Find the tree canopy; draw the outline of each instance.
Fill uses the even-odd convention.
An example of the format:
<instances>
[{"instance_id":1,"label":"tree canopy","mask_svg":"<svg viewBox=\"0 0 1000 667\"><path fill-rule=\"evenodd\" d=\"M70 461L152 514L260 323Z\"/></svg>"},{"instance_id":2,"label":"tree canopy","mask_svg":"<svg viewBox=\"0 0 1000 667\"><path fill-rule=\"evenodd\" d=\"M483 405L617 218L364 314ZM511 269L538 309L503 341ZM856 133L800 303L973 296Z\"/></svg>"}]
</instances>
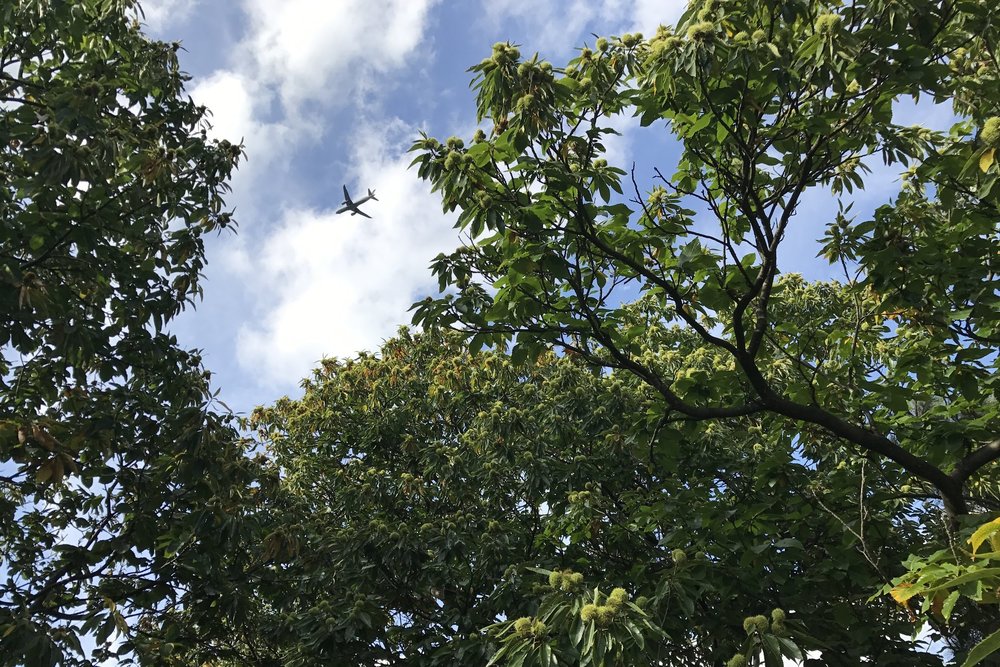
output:
<instances>
[{"instance_id":1,"label":"tree canopy","mask_svg":"<svg viewBox=\"0 0 1000 667\"><path fill-rule=\"evenodd\" d=\"M765 412L829 432L841 446L856 448L901 468L939 494L952 515L969 512L966 482L1000 455L996 434L995 376L991 371L996 345L996 199L995 132L981 132L998 109L998 74L991 58L997 30L987 3L869 2L842 8L820 1L769 4L707 1L692 4L674 31L664 26L650 41L636 35L601 40L558 71L536 57L522 61L516 46L497 44L493 56L474 67L479 117L493 125L468 148L456 137L443 144L429 137L415 144L419 173L441 191L446 210L460 209L459 222L474 241L434 264L443 285L460 290L418 306L416 320L430 324L456 324L478 334L475 343L501 344L514 338L522 356L554 343L602 366L629 370L661 393L665 414L696 420L733 418ZM823 251L827 260L845 266L846 307L801 329L787 326L781 315L780 250L805 193L822 189L831 193ZM640 357L646 329L623 321L622 292L637 290L655 318L686 327L731 359L736 368L693 383L662 375ZM638 114L649 132L670 132L684 148L675 173L630 174L601 157L614 116ZM849 192L864 187L865 160L872 155L907 172L901 192L866 221L851 217ZM961 118L948 134L893 123L893 106L903 97L953 103ZM785 377L768 376L782 363L791 366Z\"/></svg>"},{"instance_id":2,"label":"tree canopy","mask_svg":"<svg viewBox=\"0 0 1000 667\"><path fill-rule=\"evenodd\" d=\"M940 507L949 518L941 533L927 512L921 529L952 569L938 572L940 588L915 586L929 564L915 554L908 577L886 587L901 604L913 607L946 635L957 633L945 623L961 593L949 585L966 566L972 600L995 603L988 556L974 555L963 534L998 510L995 460L999 457L997 389L997 228L1000 89L995 11L988 2L861 2L845 5L817 0L764 3L705 0L690 5L675 27L661 26L655 35L601 38L561 68L504 42L472 70L479 120L485 124L471 140L422 138L413 145L419 175L432 183L469 238L464 246L433 263L444 294L415 304L416 322L466 331L473 348L510 346L515 359L530 359L552 345L599 368L637 377L659 398L650 412L658 424L721 424L746 429L761 419L799 450L788 462L819 471L829 462L861 456L871 471L860 488L864 516L866 489L913 496L923 509ZM607 162L604 144L618 118L637 115L646 134L668 135L682 147L678 163L656 165L647 173ZM805 284L782 272L789 230L804 225L816 232L819 254L843 275L836 283ZM663 364L649 331L675 326L696 338L710 363L698 370ZM952 105L957 120L948 132L894 123L894 111L901 99ZM851 209L876 160L903 173L900 189L868 215ZM995 613L981 606L984 626L955 644L960 653L997 625ZM802 201L821 193L830 202L821 219L802 219Z\"/></svg>"},{"instance_id":3,"label":"tree canopy","mask_svg":"<svg viewBox=\"0 0 1000 667\"><path fill-rule=\"evenodd\" d=\"M471 70L481 125L470 141L423 136L413 145L417 175L431 183L467 238L462 247L433 261L442 292L413 306L420 333L402 330L376 353L322 362L298 399L281 399L238 423L218 401L197 352L181 348L166 326L201 293L205 235L234 226L224 199L243 147L207 138L207 111L186 98L176 45L143 36L135 0L0 2L0 172L0 347L0 665L92 665L104 660L153 665L662 665L903 665L982 664L999 648L1000 534L997 225L1000 196L1000 69L996 10L986 1L695 0L674 27L598 39L560 67L505 42ZM635 136L677 142L679 160L645 167L609 163L605 141L628 116L640 119ZM791 231L811 232L830 278L816 282L786 271ZM899 103L949 104L955 120L948 132L895 122ZM874 167L902 172L898 188L872 209L859 201ZM906 637L922 630L934 647Z\"/></svg>"},{"instance_id":4,"label":"tree canopy","mask_svg":"<svg viewBox=\"0 0 1000 667\"><path fill-rule=\"evenodd\" d=\"M894 483L860 457L830 458L813 470L801 460L801 448L779 430L757 419L749 430L721 425L709 431L683 423L660 427L649 417L659 398L630 373L600 374L579 359L548 354L531 364L516 364L502 352L469 355L460 336L403 332L374 355L324 363L307 382L302 400L281 400L249 417L273 466L262 539L255 550L268 571L246 605L254 610L209 646L190 652L184 665L215 659L240 664L487 664L514 664L519 654L548 652L552 664L578 664L584 657L609 664L720 665L745 645L744 619L771 613L760 640L791 644L790 656L807 648L825 650L824 665L854 665L867 658L888 665L941 664L903 637L910 625L906 613L887 597L873 604L866 601L921 537L920 506L890 486ZM665 363L692 370L712 367L700 339L666 328L650 339ZM859 517L856 495L867 477L866 511ZM529 633L516 625L531 618Z\"/></svg>"},{"instance_id":5,"label":"tree canopy","mask_svg":"<svg viewBox=\"0 0 1000 667\"><path fill-rule=\"evenodd\" d=\"M199 294L205 235L232 223L222 198L242 147L206 139L206 110L185 97L174 44L152 41L141 34L132 0L26 1L0 3L0 174L0 347L0 655L1 664L50 665L92 664L118 652L126 657L148 640L149 617L177 606L214 613L236 567L231 557L244 494L252 480L252 467L225 412L214 410L209 378L196 353L181 349L163 326Z\"/></svg>"}]
</instances>

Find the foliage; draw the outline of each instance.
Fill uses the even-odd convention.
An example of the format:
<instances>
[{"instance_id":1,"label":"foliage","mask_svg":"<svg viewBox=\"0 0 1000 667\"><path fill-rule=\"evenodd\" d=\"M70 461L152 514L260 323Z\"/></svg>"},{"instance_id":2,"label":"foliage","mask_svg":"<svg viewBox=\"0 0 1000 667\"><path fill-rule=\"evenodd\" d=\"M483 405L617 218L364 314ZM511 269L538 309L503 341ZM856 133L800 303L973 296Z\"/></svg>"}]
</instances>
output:
<instances>
[{"instance_id":1,"label":"foliage","mask_svg":"<svg viewBox=\"0 0 1000 667\"><path fill-rule=\"evenodd\" d=\"M260 534L247 550L256 564L257 588L245 589L239 617L223 619L217 639L175 654L178 665L224 664L303 665L335 663L373 665L402 660L416 665L509 664L524 656L524 664L575 664L576 656L596 664L720 665L742 650L748 655L782 636L804 651L822 650L825 664L937 665L941 662L900 637L910 628L907 613L887 597L868 604L869 593L888 581L883 572L923 539L924 501L897 491L904 475L838 452L808 463L805 448L778 427L661 422L658 395L629 373L598 374L578 357L547 355L523 365L498 352L467 353L459 336L402 332L375 354L342 361L327 360L304 385L304 396L255 411L249 420L270 460L259 513ZM649 358L694 377L718 363L713 350L687 331L653 326L649 330ZM788 610L785 626L748 637L741 624L746 615L778 607ZM610 595L627 597L608 625L581 623L584 606L607 607ZM516 622L526 616L545 624L545 631L518 632ZM171 622L185 626L183 612Z\"/></svg>"},{"instance_id":2,"label":"foliage","mask_svg":"<svg viewBox=\"0 0 1000 667\"><path fill-rule=\"evenodd\" d=\"M665 413L695 419L725 419L765 412L793 423L811 424L934 487L953 516L970 511L965 483L998 457L995 350L997 338L996 223L999 165L987 164L975 135L1000 104L1000 76L991 55L998 31L986 2L900 4L878 0L839 8L820 0L766 4L707 0L690 6L675 32L665 26L649 41L630 34L586 48L561 71L502 43L474 71L480 118L493 122L490 138L466 148L425 138L415 144L420 175L441 191L445 210L460 209L459 226L469 233L471 243L434 263L443 288L454 285L458 292L416 304L417 322L460 327L475 335L472 345L514 343L514 354L524 359L551 343L577 352L598 366L622 369L641 377L661 394ZM832 196L822 254L845 269L845 310L802 330L782 322L779 252L804 197L816 192ZM681 384L638 359L645 328L627 325L620 303L638 292L655 318L684 325L736 365L733 372ZM637 114L648 132L668 130L684 147L674 176L632 174L635 206L624 201L624 171L601 158L615 116ZM910 169L896 201L880 207L871 220L855 221L847 193L862 187L870 155ZM947 134L892 123L893 104L920 95L951 102L966 116ZM794 370L779 382L768 376L770 368L787 360ZM983 60L973 74L958 48Z\"/></svg>"},{"instance_id":3,"label":"foliage","mask_svg":"<svg viewBox=\"0 0 1000 667\"><path fill-rule=\"evenodd\" d=\"M223 200L227 180L242 152L239 146L205 139L205 110L184 97L176 45L151 41L140 33L132 0L22 0L0 3L0 174L0 347L0 572L0 664L92 664L118 651L126 657L151 641L149 616L180 605L195 614L221 613L241 560L227 553L241 528L240 510L254 471L227 417L214 411L208 378L196 353L181 350L163 326L199 294L205 234L231 224ZM80 643L83 636L97 645L89 659ZM161 646L165 655L171 650L169 636Z\"/></svg>"},{"instance_id":4,"label":"foliage","mask_svg":"<svg viewBox=\"0 0 1000 667\"><path fill-rule=\"evenodd\" d=\"M938 551L926 557L911 556L905 563L908 571L885 586L882 593L888 593L901 605L913 613L916 599L920 599L919 611L922 617L935 624L951 625L957 622L953 617L957 605L965 598L977 604L997 604L1000 600L1000 519L995 519L976 528L968 539L971 550L954 544L949 548ZM969 667L979 663L989 654L1000 650L1000 631L991 634L970 650L962 667Z\"/></svg>"},{"instance_id":5,"label":"foliage","mask_svg":"<svg viewBox=\"0 0 1000 667\"><path fill-rule=\"evenodd\" d=\"M491 658L489 664L535 664L556 666L562 664L627 665L638 664L655 659L654 642L649 640L650 652L646 648L648 635L651 640L663 638L663 631L653 623L648 614L635 602L630 600L624 588L616 588L604 595L599 588L581 590L582 574L568 571L542 571L548 578L553 591L544 598L535 617L525 617L500 623L491 628L499 638L500 646Z\"/></svg>"},{"instance_id":6,"label":"foliage","mask_svg":"<svg viewBox=\"0 0 1000 667\"><path fill-rule=\"evenodd\" d=\"M515 360L528 360L553 345L599 368L632 375L654 392L659 423L696 422L782 434L802 450L775 470L807 461L805 474L859 454L868 466L873 498L912 497L923 538L911 543L911 554L937 550L970 514L995 509L995 460L1000 457L997 355L1000 308L997 256L1000 165L995 156L1000 100L996 13L987 1L931 2L791 0L777 3L701 0L691 4L675 28L662 27L649 40L634 34L599 39L560 69L505 43L472 69L479 119L488 123L471 145L424 136L413 145L419 176L431 182L469 240L456 252L438 257L433 266L444 294L414 304L416 323L465 331L473 348L511 349ZM642 142L668 135L681 145L677 164L655 165L651 173L627 172L603 157L617 118L638 116ZM820 255L844 276L839 283L805 283L781 272L790 233L802 226L820 236ZM707 362L700 369L661 363L650 341L651 329L679 326L695 339ZM875 159L904 172L899 191L869 216L851 210ZM949 103L959 117L948 133L894 123L893 111L902 99ZM996 626L996 616L981 606L952 627L937 627L959 653ZM811 208L805 221L803 200L828 200L826 212ZM942 532L935 518L939 507L949 518Z\"/></svg>"}]
</instances>

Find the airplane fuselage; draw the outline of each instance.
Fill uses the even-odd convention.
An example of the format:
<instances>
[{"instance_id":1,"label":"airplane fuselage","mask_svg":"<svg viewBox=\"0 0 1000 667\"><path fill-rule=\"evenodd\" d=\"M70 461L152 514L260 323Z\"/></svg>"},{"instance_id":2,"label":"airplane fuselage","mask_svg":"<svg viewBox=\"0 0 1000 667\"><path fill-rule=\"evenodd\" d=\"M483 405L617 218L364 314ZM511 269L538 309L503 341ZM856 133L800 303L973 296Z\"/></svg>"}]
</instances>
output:
<instances>
[{"instance_id":1,"label":"airplane fuselage","mask_svg":"<svg viewBox=\"0 0 1000 667\"><path fill-rule=\"evenodd\" d=\"M344 213L350 211L352 215L361 215L365 217L371 217L359 209L359 206L370 200L378 201L373 190L369 189L368 195L356 201L352 200L345 185L343 189L344 197L343 206L336 211L336 214Z\"/></svg>"}]
</instances>

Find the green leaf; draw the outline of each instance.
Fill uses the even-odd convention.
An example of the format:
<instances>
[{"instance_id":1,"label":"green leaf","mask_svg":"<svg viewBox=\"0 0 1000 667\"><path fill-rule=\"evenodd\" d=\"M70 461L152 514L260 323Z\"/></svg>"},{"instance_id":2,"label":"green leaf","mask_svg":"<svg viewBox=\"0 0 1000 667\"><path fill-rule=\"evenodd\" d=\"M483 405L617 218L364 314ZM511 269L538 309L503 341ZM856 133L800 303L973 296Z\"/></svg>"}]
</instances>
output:
<instances>
[{"instance_id":1,"label":"green leaf","mask_svg":"<svg viewBox=\"0 0 1000 667\"><path fill-rule=\"evenodd\" d=\"M973 555L975 555L983 543L985 541L995 534L1000 533L1000 518L998 518L986 523L977 528L968 540L972 546Z\"/></svg>"},{"instance_id":2,"label":"green leaf","mask_svg":"<svg viewBox=\"0 0 1000 667\"><path fill-rule=\"evenodd\" d=\"M1000 629L990 635L985 639L974 647L969 653L962 667L973 667L978 664L991 655L1000 651Z\"/></svg>"}]
</instances>

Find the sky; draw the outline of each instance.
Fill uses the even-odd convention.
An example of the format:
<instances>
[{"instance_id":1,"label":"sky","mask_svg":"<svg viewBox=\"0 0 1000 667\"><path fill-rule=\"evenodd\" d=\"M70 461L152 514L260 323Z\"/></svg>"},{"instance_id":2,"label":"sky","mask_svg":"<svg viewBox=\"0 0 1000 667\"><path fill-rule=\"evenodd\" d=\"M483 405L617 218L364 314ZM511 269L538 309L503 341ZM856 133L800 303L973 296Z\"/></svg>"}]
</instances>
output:
<instances>
[{"instance_id":1,"label":"sky","mask_svg":"<svg viewBox=\"0 0 1000 667\"><path fill-rule=\"evenodd\" d=\"M146 31L155 38L182 42L181 67L192 76L186 92L211 110L214 136L245 144L247 159L236 174L228 204L235 206L238 231L209 241L204 301L173 323L173 331L185 346L200 348L224 401L239 413L298 390L299 383L324 356L348 356L375 348L410 320L409 305L437 289L428 266L434 256L458 246L453 216L442 214L439 200L408 166L407 148L422 130L443 139L453 134L469 138L475 129L475 106L467 68L489 54L494 41L510 40L557 63L564 62L595 33L654 32L657 24L674 21L683 8L678 0L573 0L542 2L506 0L144 0ZM359 196L372 187L380 200L364 205L372 220L333 213L340 204L342 183ZM629 159L634 120L620 119L626 134L609 147L612 161Z\"/></svg>"},{"instance_id":2,"label":"sky","mask_svg":"<svg viewBox=\"0 0 1000 667\"><path fill-rule=\"evenodd\" d=\"M434 256L459 244L453 216L441 212L439 200L408 166L407 148L422 130L442 139L454 134L469 139L475 129L475 106L467 68L489 54L493 42L509 40L559 66L596 35L641 31L650 36L660 23L673 23L684 8L679 0L174 0L144 0L146 31L156 38L182 42L181 67L192 76L187 93L211 110L214 136L245 144L247 159L236 174L229 203L237 208L238 234L225 233L209 242L204 301L174 322L173 331L186 347L200 348L224 402L241 414L284 395L297 396L299 383L324 356L351 356L362 350L374 350L410 319L409 305L437 289L428 266ZM635 118L618 118L614 124L624 133L609 144L609 162L628 169L633 159L651 171L654 164L668 170L678 151L664 127L640 128ZM820 230L835 210L827 198L806 198L787 240L789 262L783 267L816 278L832 277L832 272L814 259ZM336 214L343 184L360 197L368 187L377 190L378 201L364 205L372 220ZM897 174L882 171L872 176L876 187L862 195L868 208L898 190ZM937 108L904 106L899 115L943 126L951 114Z\"/></svg>"},{"instance_id":3,"label":"sky","mask_svg":"<svg viewBox=\"0 0 1000 667\"><path fill-rule=\"evenodd\" d=\"M243 143L248 157L233 179L229 204L236 207L238 234L225 233L208 241L204 301L174 321L172 328L184 346L201 349L223 401L240 414L285 395L298 396L300 382L324 356L351 356L363 350L374 350L410 319L409 305L437 289L428 266L435 255L459 244L453 216L442 213L439 200L409 167L408 147L422 130L442 139L454 134L469 139L475 129L475 105L467 68L490 54L493 42L509 40L559 66L595 36L639 31L650 36L660 23L673 23L684 9L680 0L142 0L146 30L154 38L182 42L181 67L192 76L186 92L211 110L214 137ZM835 270L815 259L821 229L837 210L829 198L811 192L803 201L786 240L786 269L814 279L835 277ZM636 119L618 118L614 124L623 134L609 143L608 161L627 170L633 160L651 173L653 164L668 172L679 151L664 127L640 128ZM896 170L876 169L854 210L862 214L899 191ZM945 129L953 118L946 108L901 103L895 120ZM379 200L364 205L372 220L336 214L344 183L358 196L373 187Z\"/></svg>"}]
</instances>

